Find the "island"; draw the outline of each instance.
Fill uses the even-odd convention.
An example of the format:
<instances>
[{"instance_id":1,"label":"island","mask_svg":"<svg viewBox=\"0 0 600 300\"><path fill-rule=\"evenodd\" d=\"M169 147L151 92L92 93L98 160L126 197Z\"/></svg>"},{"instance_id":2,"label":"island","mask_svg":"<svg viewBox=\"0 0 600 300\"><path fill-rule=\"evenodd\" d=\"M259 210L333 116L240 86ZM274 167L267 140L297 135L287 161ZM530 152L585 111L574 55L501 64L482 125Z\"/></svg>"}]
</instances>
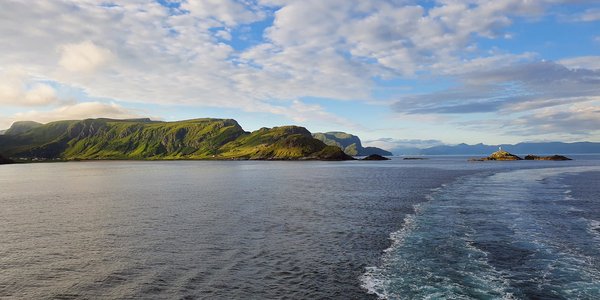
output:
<instances>
[{"instance_id":1,"label":"island","mask_svg":"<svg viewBox=\"0 0 600 300\"><path fill-rule=\"evenodd\" d=\"M259 129L248 133L234 119L216 119L208 118L169 122L155 121L148 119L129 119L123 120L98 118L94 119L57 121L45 124L33 122L15 122L0 138L0 153L16 161L83 160L179 160L185 159L222 160L353 160L353 157L345 153L337 146L327 145L314 137L306 128L294 125Z\"/></svg>"},{"instance_id":2,"label":"island","mask_svg":"<svg viewBox=\"0 0 600 300\"><path fill-rule=\"evenodd\" d=\"M558 161L573 160L565 156L559 155L545 156L527 155L524 159L518 156L505 151L500 147L499 150L493 153L489 156L484 158L478 158L470 159L470 161L507 161L530 160L541 160L554 161Z\"/></svg>"},{"instance_id":3,"label":"island","mask_svg":"<svg viewBox=\"0 0 600 300\"><path fill-rule=\"evenodd\" d=\"M389 160L391 159L377 154L372 154L362 159L363 160L374 161L378 161Z\"/></svg>"},{"instance_id":4,"label":"island","mask_svg":"<svg viewBox=\"0 0 600 300\"><path fill-rule=\"evenodd\" d=\"M557 161L561 161L572 160L572 159L562 155L541 156L533 155L532 155L531 154L524 157L525 160L544 160Z\"/></svg>"},{"instance_id":5,"label":"island","mask_svg":"<svg viewBox=\"0 0 600 300\"><path fill-rule=\"evenodd\" d=\"M516 155L510 153L499 148L499 150L491 154L490 156L483 158L469 159L472 161L513 161L522 160L522 158Z\"/></svg>"}]
</instances>

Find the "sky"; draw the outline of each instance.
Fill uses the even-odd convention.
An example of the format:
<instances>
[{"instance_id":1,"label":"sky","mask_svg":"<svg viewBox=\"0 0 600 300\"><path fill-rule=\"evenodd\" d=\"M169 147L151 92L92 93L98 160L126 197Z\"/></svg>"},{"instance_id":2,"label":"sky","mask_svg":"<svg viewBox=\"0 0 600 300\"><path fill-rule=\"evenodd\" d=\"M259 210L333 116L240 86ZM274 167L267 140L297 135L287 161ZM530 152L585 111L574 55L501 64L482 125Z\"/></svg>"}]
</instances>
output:
<instances>
[{"instance_id":1,"label":"sky","mask_svg":"<svg viewBox=\"0 0 600 300\"><path fill-rule=\"evenodd\" d=\"M478 143L494 144L527 141L600 141L600 0L370 0L200 0L116 1L72 0L37 1L1 0L0 8L0 129L9 127L16 120L32 120L44 123L58 120L100 117L121 118L149 117L156 120L170 121L207 117L236 119L246 130L293 124L303 126L312 132L343 131L359 135L365 144L390 149L401 146L427 147L439 144Z\"/></svg>"}]
</instances>

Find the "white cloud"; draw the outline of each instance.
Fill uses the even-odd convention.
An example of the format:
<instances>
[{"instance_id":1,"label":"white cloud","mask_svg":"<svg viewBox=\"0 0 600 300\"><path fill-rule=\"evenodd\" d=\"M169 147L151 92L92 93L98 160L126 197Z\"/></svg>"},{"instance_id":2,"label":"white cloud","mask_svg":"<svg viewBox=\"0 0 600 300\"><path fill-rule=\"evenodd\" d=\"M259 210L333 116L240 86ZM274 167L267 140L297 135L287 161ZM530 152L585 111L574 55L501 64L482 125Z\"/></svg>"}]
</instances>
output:
<instances>
[{"instance_id":1,"label":"white cloud","mask_svg":"<svg viewBox=\"0 0 600 300\"><path fill-rule=\"evenodd\" d=\"M579 103L572 105L566 105L543 108L529 112L520 118L507 122L503 126L503 130L509 134L515 134L521 136L534 136L537 138L550 138L554 136L558 136L565 140L579 140L592 138L600 134L600 97L594 97L588 101Z\"/></svg>"},{"instance_id":2,"label":"white cloud","mask_svg":"<svg viewBox=\"0 0 600 300\"><path fill-rule=\"evenodd\" d=\"M587 10L583 13L577 16L576 19L578 21L587 22L591 22L600 21L600 8L592 8L594 9L589 9Z\"/></svg>"},{"instance_id":3,"label":"white cloud","mask_svg":"<svg viewBox=\"0 0 600 300\"><path fill-rule=\"evenodd\" d=\"M102 117L120 119L147 117L137 112L128 109L114 103L90 102L81 103L66 105L47 111L35 110L19 113L0 119L0 128L8 128L14 121L34 121L42 123L46 123L59 120L79 120L89 118L97 118Z\"/></svg>"},{"instance_id":4,"label":"white cloud","mask_svg":"<svg viewBox=\"0 0 600 300\"><path fill-rule=\"evenodd\" d=\"M214 20L225 26L234 26L240 24L249 23L263 19L265 17L265 13L258 7L249 3L248 1L224 0L189 0L182 3L182 9L188 10L192 16L202 19Z\"/></svg>"},{"instance_id":5,"label":"white cloud","mask_svg":"<svg viewBox=\"0 0 600 300\"><path fill-rule=\"evenodd\" d=\"M600 70L600 56L583 56L581 57L576 57L565 59L563 59L557 62L571 69L583 69Z\"/></svg>"},{"instance_id":6,"label":"white cloud","mask_svg":"<svg viewBox=\"0 0 600 300\"><path fill-rule=\"evenodd\" d=\"M12 0L0 14L0 65L4 67L20 66L27 68L27 73L82 90L91 97L101 97L123 101L239 108L244 110L276 113L294 120L320 119L344 124L348 121L320 108L297 101L305 97L322 97L340 100L371 100L375 77L388 79L424 73L431 75L456 75L500 65L505 66L534 58L535 54L486 53L476 48L475 37L502 38L515 16L539 16L552 1L505 0L501 1L435 1L432 9L410 0L401 1L315 0L296 1L286 0L253 1L239 0L185 0L179 9L165 8L155 1L128 1L109 6L102 1L83 0L78 1L44 1L32 3ZM241 50L228 43L237 29L268 17L273 17L273 24L264 31L264 38L251 48ZM25 89L31 96L6 88L4 94L12 94L10 102L53 104L51 86L39 81L39 86L32 85ZM61 111L68 118L68 111Z\"/></svg>"},{"instance_id":7,"label":"white cloud","mask_svg":"<svg viewBox=\"0 0 600 300\"><path fill-rule=\"evenodd\" d=\"M100 47L88 40L75 44L68 44L61 46L61 56L59 64L67 70L73 72L91 72L106 65L113 57L112 52L108 49Z\"/></svg>"},{"instance_id":8,"label":"white cloud","mask_svg":"<svg viewBox=\"0 0 600 300\"><path fill-rule=\"evenodd\" d=\"M23 70L15 69L10 69L12 70L0 71L0 104L12 106L41 106L55 104L60 101L59 100L55 89L49 85L35 80Z\"/></svg>"}]
</instances>

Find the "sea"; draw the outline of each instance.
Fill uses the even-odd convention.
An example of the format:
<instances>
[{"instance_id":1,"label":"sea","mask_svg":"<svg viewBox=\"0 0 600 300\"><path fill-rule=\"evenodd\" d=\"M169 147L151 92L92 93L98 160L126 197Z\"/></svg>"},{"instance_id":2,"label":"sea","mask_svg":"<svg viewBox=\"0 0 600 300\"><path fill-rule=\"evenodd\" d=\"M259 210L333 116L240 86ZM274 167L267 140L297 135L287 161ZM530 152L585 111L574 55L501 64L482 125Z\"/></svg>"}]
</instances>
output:
<instances>
[{"instance_id":1,"label":"sea","mask_svg":"<svg viewBox=\"0 0 600 300\"><path fill-rule=\"evenodd\" d=\"M573 161L470 162L465 156L430 156L418 161L396 157L389 161L98 161L0 165L0 299L600 299L600 155L572 155Z\"/></svg>"}]
</instances>

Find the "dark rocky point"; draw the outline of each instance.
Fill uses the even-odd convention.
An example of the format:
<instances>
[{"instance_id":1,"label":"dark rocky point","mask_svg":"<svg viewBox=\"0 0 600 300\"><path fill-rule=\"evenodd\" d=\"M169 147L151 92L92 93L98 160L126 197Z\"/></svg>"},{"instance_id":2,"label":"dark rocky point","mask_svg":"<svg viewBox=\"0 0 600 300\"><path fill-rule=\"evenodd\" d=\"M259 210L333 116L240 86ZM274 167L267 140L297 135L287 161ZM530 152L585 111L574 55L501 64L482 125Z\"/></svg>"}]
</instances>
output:
<instances>
[{"instance_id":1,"label":"dark rocky point","mask_svg":"<svg viewBox=\"0 0 600 300\"><path fill-rule=\"evenodd\" d=\"M372 160L376 161L387 160L391 160L388 158L377 154L373 154L361 159L364 160Z\"/></svg>"},{"instance_id":2,"label":"dark rocky point","mask_svg":"<svg viewBox=\"0 0 600 300\"><path fill-rule=\"evenodd\" d=\"M9 164L14 163L14 161L10 159L3 157L5 156L0 155L0 164Z\"/></svg>"},{"instance_id":3,"label":"dark rocky point","mask_svg":"<svg viewBox=\"0 0 600 300\"><path fill-rule=\"evenodd\" d=\"M545 156L541 156L531 155L532 154L525 156L524 160L542 160L557 161L561 161L572 160L572 159L565 156L559 155Z\"/></svg>"}]
</instances>

